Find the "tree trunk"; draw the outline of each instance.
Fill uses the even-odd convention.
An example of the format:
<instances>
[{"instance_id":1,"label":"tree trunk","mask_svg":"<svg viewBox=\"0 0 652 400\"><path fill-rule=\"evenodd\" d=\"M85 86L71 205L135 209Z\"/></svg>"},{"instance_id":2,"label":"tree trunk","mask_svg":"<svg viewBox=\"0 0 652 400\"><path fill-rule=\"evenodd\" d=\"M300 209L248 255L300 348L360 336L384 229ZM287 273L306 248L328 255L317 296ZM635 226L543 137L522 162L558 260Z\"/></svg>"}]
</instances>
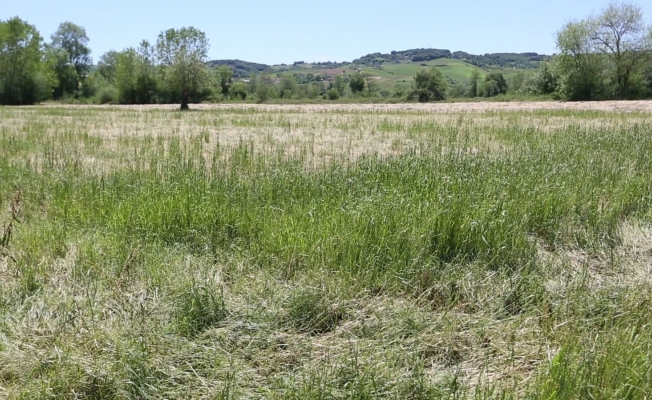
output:
<instances>
[{"instance_id":1,"label":"tree trunk","mask_svg":"<svg viewBox=\"0 0 652 400\"><path fill-rule=\"evenodd\" d=\"M189 110L188 99L188 92L184 90L182 93L181 99L181 103L180 108L182 111Z\"/></svg>"}]
</instances>

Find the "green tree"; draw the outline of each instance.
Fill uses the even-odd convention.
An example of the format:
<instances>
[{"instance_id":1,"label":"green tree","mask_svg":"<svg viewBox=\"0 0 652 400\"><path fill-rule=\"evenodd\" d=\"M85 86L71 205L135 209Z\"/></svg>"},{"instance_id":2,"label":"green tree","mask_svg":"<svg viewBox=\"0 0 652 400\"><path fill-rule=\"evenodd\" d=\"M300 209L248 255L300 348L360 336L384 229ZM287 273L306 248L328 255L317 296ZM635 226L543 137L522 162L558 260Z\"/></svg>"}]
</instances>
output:
<instances>
[{"instance_id":1,"label":"green tree","mask_svg":"<svg viewBox=\"0 0 652 400\"><path fill-rule=\"evenodd\" d=\"M287 74L282 76L280 81L279 88L279 94L281 98L288 99L293 97L298 91L298 86L295 77Z\"/></svg>"},{"instance_id":2,"label":"green tree","mask_svg":"<svg viewBox=\"0 0 652 400\"><path fill-rule=\"evenodd\" d=\"M221 65L213 69L213 74L216 84L220 89L222 94L227 97L230 96L230 88L233 82L232 78L234 74L233 70L229 67L225 65Z\"/></svg>"},{"instance_id":3,"label":"green tree","mask_svg":"<svg viewBox=\"0 0 652 400\"><path fill-rule=\"evenodd\" d=\"M588 34L596 52L607 55L613 68L610 74L614 94L616 98L625 98L635 94L636 90L631 84L634 76L642 72L642 67L652 60L652 25L646 25L643 19L643 14L641 8L635 5L626 3L611 3L603 9L600 15L589 20L590 29Z\"/></svg>"},{"instance_id":4,"label":"green tree","mask_svg":"<svg viewBox=\"0 0 652 400\"><path fill-rule=\"evenodd\" d=\"M273 96L271 92L273 83L271 77L267 74L263 73L260 77L258 77L255 90L255 94L257 98L258 102L264 102Z\"/></svg>"},{"instance_id":5,"label":"green tree","mask_svg":"<svg viewBox=\"0 0 652 400\"><path fill-rule=\"evenodd\" d=\"M337 91L339 97L343 96L345 92L346 86L347 85L342 75L335 75L332 87Z\"/></svg>"},{"instance_id":6,"label":"green tree","mask_svg":"<svg viewBox=\"0 0 652 400\"><path fill-rule=\"evenodd\" d=\"M501 94L506 94L508 89L508 85L502 73L491 73L486 75L485 79L485 83L483 86L484 97L492 97ZM489 82L494 82L495 84L491 83Z\"/></svg>"},{"instance_id":7,"label":"green tree","mask_svg":"<svg viewBox=\"0 0 652 400\"><path fill-rule=\"evenodd\" d=\"M327 91L326 96L329 100L336 100L340 98L340 97L339 93L337 89L333 87Z\"/></svg>"},{"instance_id":8,"label":"green tree","mask_svg":"<svg viewBox=\"0 0 652 400\"><path fill-rule=\"evenodd\" d=\"M54 77L49 72L43 60L43 47L42 38L35 27L16 17L5 21L0 21L0 104L17 105L34 103L45 99L50 96L51 87L55 82Z\"/></svg>"},{"instance_id":9,"label":"green tree","mask_svg":"<svg viewBox=\"0 0 652 400\"><path fill-rule=\"evenodd\" d=\"M117 54L116 58L115 75L115 85L119 93L119 102L125 104L137 104L137 87L138 55L135 49L129 48Z\"/></svg>"},{"instance_id":10,"label":"green tree","mask_svg":"<svg viewBox=\"0 0 652 400\"><path fill-rule=\"evenodd\" d=\"M51 37L52 43L52 47L58 50L59 66L57 72L60 85L58 89L57 93L61 95L66 94L72 94L77 96L80 88L80 84L86 77L92 64L92 60L90 57L91 50L88 46L89 39L84 28L71 22L65 22L60 24L57 30Z\"/></svg>"},{"instance_id":11,"label":"green tree","mask_svg":"<svg viewBox=\"0 0 652 400\"><path fill-rule=\"evenodd\" d=\"M473 69L472 72L470 79L469 92L469 97L473 98L478 97L479 93L479 90L478 83L481 77L480 73L477 69Z\"/></svg>"},{"instance_id":12,"label":"green tree","mask_svg":"<svg viewBox=\"0 0 652 400\"><path fill-rule=\"evenodd\" d=\"M351 90L354 94L359 93L363 91L365 87L365 79L360 73L356 73L350 77L349 85L351 89Z\"/></svg>"},{"instance_id":13,"label":"green tree","mask_svg":"<svg viewBox=\"0 0 652 400\"><path fill-rule=\"evenodd\" d=\"M516 93L520 92L523 87L526 80L526 76L523 72L518 72L510 77L509 79L508 86L511 90L511 91Z\"/></svg>"},{"instance_id":14,"label":"green tree","mask_svg":"<svg viewBox=\"0 0 652 400\"><path fill-rule=\"evenodd\" d=\"M244 100L247 98L248 94L248 88L246 83L241 81L238 81L233 83L230 87L229 94L231 98Z\"/></svg>"},{"instance_id":15,"label":"green tree","mask_svg":"<svg viewBox=\"0 0 652 400\"><path fill-rule=\"evenodd\" d=\"M115 82L116 66L118 58L119 52L111 50L101 56L98 61L97 70L107 81L112 84Z\"/></svg>"},{"instance_id":16,"label":"green tree","mask_svg":"<svg viewBox=\"0 0 652 400\"><path fill-rule=\"evenodd\" d=\"M417 100L420 102L425 102L441 100L445 99L445 94L447 86L440 71L433 67L432 69L419 71L414 79L414 84L411 92L408 99Z\"/></svg>"},{"instance_id":17,"label":"green tree","mask_svg":"<svg viewBox=\"0 0 652 400\"><path fill-rule=\"evenodd\" d=\"M373 95L379 92L380 88L376 81L376 78L370 74L366 72L363 76L365 80L366 84L367 91L369 95Z\"/></svg>"},{"instance_id":18,"label":"green tree","mask_svg":"<svg viewBox=\"0 0 652 400\"><path fill-rule=\"evenodd\" d=\"M560 93L569 100L589 100L599 98L602 86L603 57L596 53L590 38L593 24L586 20L568 22L556 35L556 44L559 54L555 60L557 66L560 72Z\"/></svg>"},{"instance_id":19,"label":"green tree","mask_svg":"<svg viewBox=\"0 0 652 400\"><path fill-rule=\"evenodd\" d=\"M558 89L558 78L556 72L549 62L542 62L536 72L536 73L524 86L523 90L528 93L543 95L554 94Z\"/></svg>"},{"instance_id":20,"label":"green tree","mask_svg":"<svg viewBox=\"0 0 652 400\"><path fill-rule=\"evenodd\" d=\"M180 110L188 110L191 97L198 97L209 82L209 77L206 65L209 43L204 32L192 27L185 27L178 30L170 29L159 34L156 47L161 70L161 78L169 94L180 100Z\"/></svg>"},{"instance_id":21,"label":"green tree","mask_svg":"<svg viewBox=\"0 0 652 400\"><path fill-rule=\"evenodd\" d=\"M154 103L156 99L158 89L157 84L156 50L147 40L143 40L139 45L137 52L137 61L136 65L137 69L136 74L136 100L138 104L147 104Z\"/></svg>"}]
</instances>

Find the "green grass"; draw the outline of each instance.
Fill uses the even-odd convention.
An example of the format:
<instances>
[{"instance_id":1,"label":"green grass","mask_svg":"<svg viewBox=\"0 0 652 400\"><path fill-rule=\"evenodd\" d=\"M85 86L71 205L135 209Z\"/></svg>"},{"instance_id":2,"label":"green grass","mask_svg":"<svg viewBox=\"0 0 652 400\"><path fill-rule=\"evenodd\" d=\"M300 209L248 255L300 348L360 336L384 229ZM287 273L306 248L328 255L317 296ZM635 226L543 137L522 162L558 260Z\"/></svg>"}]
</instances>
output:
<instances>
[{"instance_id":1,"label":"green grass","mask_svg":"<svg viewBox=\"0 0 652 400\"><path fill-rule=\"evenodd\" d=\"M652 210L650 114L556 111L432 114L406 108L386 111L360 109L320 111L232 108L182 113L164 110L56 108L0 108L0 244L0 396L12 398L470 398L649 398L651 391L650 281L648 274Z\"/></svg>"}]
</instances>

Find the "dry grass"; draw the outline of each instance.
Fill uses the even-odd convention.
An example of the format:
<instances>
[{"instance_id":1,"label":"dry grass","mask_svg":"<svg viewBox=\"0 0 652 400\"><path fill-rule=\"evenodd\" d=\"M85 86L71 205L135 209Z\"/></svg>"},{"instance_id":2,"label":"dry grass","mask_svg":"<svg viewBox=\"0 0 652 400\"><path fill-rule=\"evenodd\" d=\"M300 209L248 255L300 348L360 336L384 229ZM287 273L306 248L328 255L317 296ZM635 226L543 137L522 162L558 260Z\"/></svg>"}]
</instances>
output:
<instances>
[{"instance_id":1,"label":"dry grass","mask_svg":"<svg viewBox=\"0 0 652 400\"><path fill-rule=\"evenodd\" d=\"M625 337L626 328L647 324L652 257L652 221L643 169L650 167L638 150L647 148L652 102L608 102L600 103L504 103L376 105L195 105L196 112L180 113L172 106L100 107L32 107L0 109L0 172L8 178L0 183L1 224L0 255L0 398L495 398L582 397L554 379L554 361L564 350L571 354L639 354L644 334ZM569 372L566 376L587 388L602 386L596 398L619 398L630 380L597 383ZM652 366L651 362L623 364L629 373L597 363L614 378L644 375ZM439 233L451 226L451 250L432 251ZM650 385L640 384L631 399L650 395ZM192 210L164 226L162 221L187 209ZM566 362L579 372L589 360ZM600 342L604 336L623 346ZM597 182L596 172L608 177Z\"/></svg>"}]
</instances>

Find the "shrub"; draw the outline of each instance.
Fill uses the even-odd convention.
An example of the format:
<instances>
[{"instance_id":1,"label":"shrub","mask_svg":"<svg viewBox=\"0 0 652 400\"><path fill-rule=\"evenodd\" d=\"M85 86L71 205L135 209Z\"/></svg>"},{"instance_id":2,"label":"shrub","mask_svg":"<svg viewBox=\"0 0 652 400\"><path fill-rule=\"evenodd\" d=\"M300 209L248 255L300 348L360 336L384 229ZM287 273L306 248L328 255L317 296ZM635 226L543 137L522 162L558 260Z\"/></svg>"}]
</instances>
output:
<instances>
[{"instance_id":1,"label":"shrub","mask_svg":"<svg viewBox=\"0 0 652 400\"><path fill-rule=\"evenodd\" d=\"M329 100L335 100L339 99L340 96L338 92L335 88L332 88L327 91L326 95Z\"/></svg>"},{"instance_id":2,"label":"shrub","mask_svg":"<svg viewBox=\"0 0 652 400\"><path fill-rule=\"evenodd\" d=\"M112 86L106 86L98 91L96 98L96 102L100 104L113 104L118 102L119 96L118 90Z\"/></svg>"}]
</instances>

